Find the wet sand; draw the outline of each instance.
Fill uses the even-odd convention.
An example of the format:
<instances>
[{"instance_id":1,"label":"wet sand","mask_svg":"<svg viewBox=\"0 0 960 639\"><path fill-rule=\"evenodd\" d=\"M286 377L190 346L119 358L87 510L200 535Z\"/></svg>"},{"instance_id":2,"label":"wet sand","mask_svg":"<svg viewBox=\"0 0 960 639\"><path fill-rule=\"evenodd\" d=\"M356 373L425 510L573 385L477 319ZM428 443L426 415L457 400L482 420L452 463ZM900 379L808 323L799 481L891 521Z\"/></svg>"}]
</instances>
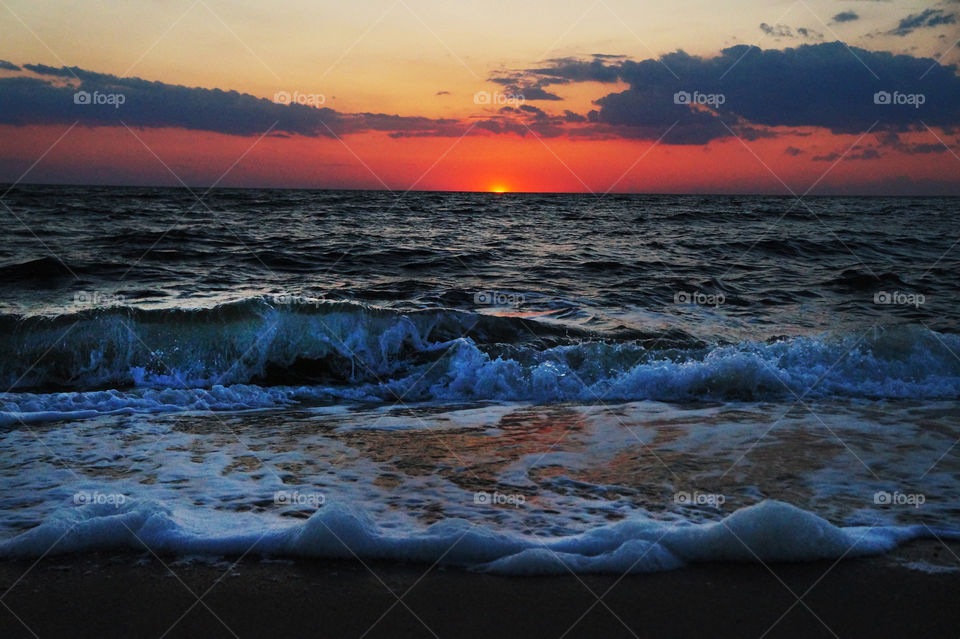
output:
<instances>
[{"instance_id":1,"label":"wet sand","mask_svg":"<svg viewBox=\"0 0 960 639\"><path fill-rule=\"evenodd\" d=\"M264 561L259 558L191 562L148 555L47 557L39 561L0 561L0 637L263 637L670 637L957 637L960 633L960 571L928 573L906 567L905 562L920 560L957 568L960 543L948 548L935 541L917 542L897 551L897 556L801 564L702 564L671 572L631 576L589 575L527 578L495 576L427 566L343 561Z\"/></svg>"}]
</instances>

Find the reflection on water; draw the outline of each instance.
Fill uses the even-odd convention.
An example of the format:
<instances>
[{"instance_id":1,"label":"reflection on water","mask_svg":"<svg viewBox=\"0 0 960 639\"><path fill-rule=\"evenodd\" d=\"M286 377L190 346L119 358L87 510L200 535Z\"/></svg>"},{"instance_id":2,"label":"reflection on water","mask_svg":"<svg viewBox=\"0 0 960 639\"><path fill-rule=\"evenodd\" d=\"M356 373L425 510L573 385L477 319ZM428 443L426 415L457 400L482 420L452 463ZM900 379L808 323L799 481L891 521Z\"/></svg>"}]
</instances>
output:
<instances>
[{"instance_id":1,"label":"reflection on water","mask_svg":"<svg viewBox=\"0 0 960 639\"><path fill-rule=\"evenodd\" d=\"M646 402L598 406L498 404L397 407L322 408L222 414L105 418L6 430L0 450L0 476L6 489L2 536L29 528L70 503L71 495L82 489L124 494L131 499L154 500L173 508L249 514L269 519L309 517L316 503L277 503L277 490L323 496L324 502L360 503L381 525L427 524L453 516L533 535L568 534L627 517L650 517L671 521L713 521L737 509L769 498L788 502L842 524L885 522L958 525L960 514L952 489L960 475L960 459L949 451L960 435L955 401L935 404L834 402L789 408L776 404L708 404L683 406ZM925 496L921 505L875 503L878 493ZM523 498L497 504L478 495Z\"/></svg>"}]
</instances>

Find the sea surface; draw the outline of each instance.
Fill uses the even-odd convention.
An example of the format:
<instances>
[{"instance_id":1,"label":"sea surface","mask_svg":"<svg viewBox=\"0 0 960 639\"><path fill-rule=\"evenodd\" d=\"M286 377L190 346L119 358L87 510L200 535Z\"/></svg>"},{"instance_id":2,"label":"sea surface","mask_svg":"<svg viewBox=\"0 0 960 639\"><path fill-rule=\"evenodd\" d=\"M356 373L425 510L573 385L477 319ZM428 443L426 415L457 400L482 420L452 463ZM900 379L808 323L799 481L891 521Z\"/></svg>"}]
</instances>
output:
<instances>
[{"instance_id":1,"label":"sea surface","mask_svg":"<svg viewBox=\"0 0 960 639\"><path fill-rule=\"evenodd\" d=\"M875 554L914 538L960 539L960 199L446 193L16 186L5 195L0 213L0 502L0 558L98 550L200 556L352 557L448 564L511 574L654 571L710 560L785 561Z\"/></svg>"}]
</instances>

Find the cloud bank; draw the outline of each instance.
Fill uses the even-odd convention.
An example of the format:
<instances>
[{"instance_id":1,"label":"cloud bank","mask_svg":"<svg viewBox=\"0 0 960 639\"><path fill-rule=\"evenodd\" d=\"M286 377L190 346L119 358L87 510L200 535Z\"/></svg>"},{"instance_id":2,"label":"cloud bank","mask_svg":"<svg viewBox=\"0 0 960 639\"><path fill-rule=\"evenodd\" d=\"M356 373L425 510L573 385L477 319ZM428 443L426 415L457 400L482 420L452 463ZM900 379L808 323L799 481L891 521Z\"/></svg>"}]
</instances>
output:
<instances>
[{"instance_id":1,"label":"cloud bank","mask_svg":"<svg viewBox=\"0 0 960 639\"><path fill-rule=\"evenodd\" d=\"M506 134L595 139L661 139L668 144L706 144L712 140L738 135L746 139L777 136L798 127L821 127L840 134L859 134L869 129L897 133L937 126L951 134L960 124L960 78L957 67L939 65L934 59L850 47L838 41L767 50L745 45L730 47L713 57L692 56L680 51L657 58L636 61L613 55L596 55L586 59L558 58L535 67L500 73L490 80L515 101L504 104L471 105L477 115L460 119L374 113L345 113L323 106L284 104L235 91L181 86L66 67L4 63L3 68L18 75L0 78L0 125L80 124L90 126L172 127L241 136L272 135L329 137L377 131L395 138ZM589 82L619 86L593 101L596 108L582 114L562 107L563 99L551 88ZM122 104L95 98L122 94ZM76 102L80 91L93 96L87 104ZM543 108L531 104L542 100Z\"/></svg>"}]
</instances>

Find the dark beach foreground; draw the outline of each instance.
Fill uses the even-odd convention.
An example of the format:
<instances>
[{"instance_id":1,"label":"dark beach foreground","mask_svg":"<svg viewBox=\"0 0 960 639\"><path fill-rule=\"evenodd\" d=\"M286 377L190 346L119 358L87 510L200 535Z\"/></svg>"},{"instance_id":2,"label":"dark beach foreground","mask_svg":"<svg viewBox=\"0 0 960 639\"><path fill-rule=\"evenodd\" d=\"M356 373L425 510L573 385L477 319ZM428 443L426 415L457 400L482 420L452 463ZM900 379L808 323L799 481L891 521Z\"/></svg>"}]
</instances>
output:
<instances>
[{"instance_id":1,"label":"dark beach foreground","mask_svg":"<svg viewBox=\"0 0 960 639\"><path fill-rule=\"evenodd\" d=\"M800 564L703 564L672 572L629 576L591 575L523 578L479 574L427 566L341 561L272 562L255 559L186 562L149 555L48 557L41 560L0 562L0 584L4 592L0 614L0 636L5 637L313 637L793 637L957 637L960 632L960 571L922 572L907 565L918 560L955 569L960 545L929 541L910 544L893 556Z\"/></svg>"}]
</instances>

